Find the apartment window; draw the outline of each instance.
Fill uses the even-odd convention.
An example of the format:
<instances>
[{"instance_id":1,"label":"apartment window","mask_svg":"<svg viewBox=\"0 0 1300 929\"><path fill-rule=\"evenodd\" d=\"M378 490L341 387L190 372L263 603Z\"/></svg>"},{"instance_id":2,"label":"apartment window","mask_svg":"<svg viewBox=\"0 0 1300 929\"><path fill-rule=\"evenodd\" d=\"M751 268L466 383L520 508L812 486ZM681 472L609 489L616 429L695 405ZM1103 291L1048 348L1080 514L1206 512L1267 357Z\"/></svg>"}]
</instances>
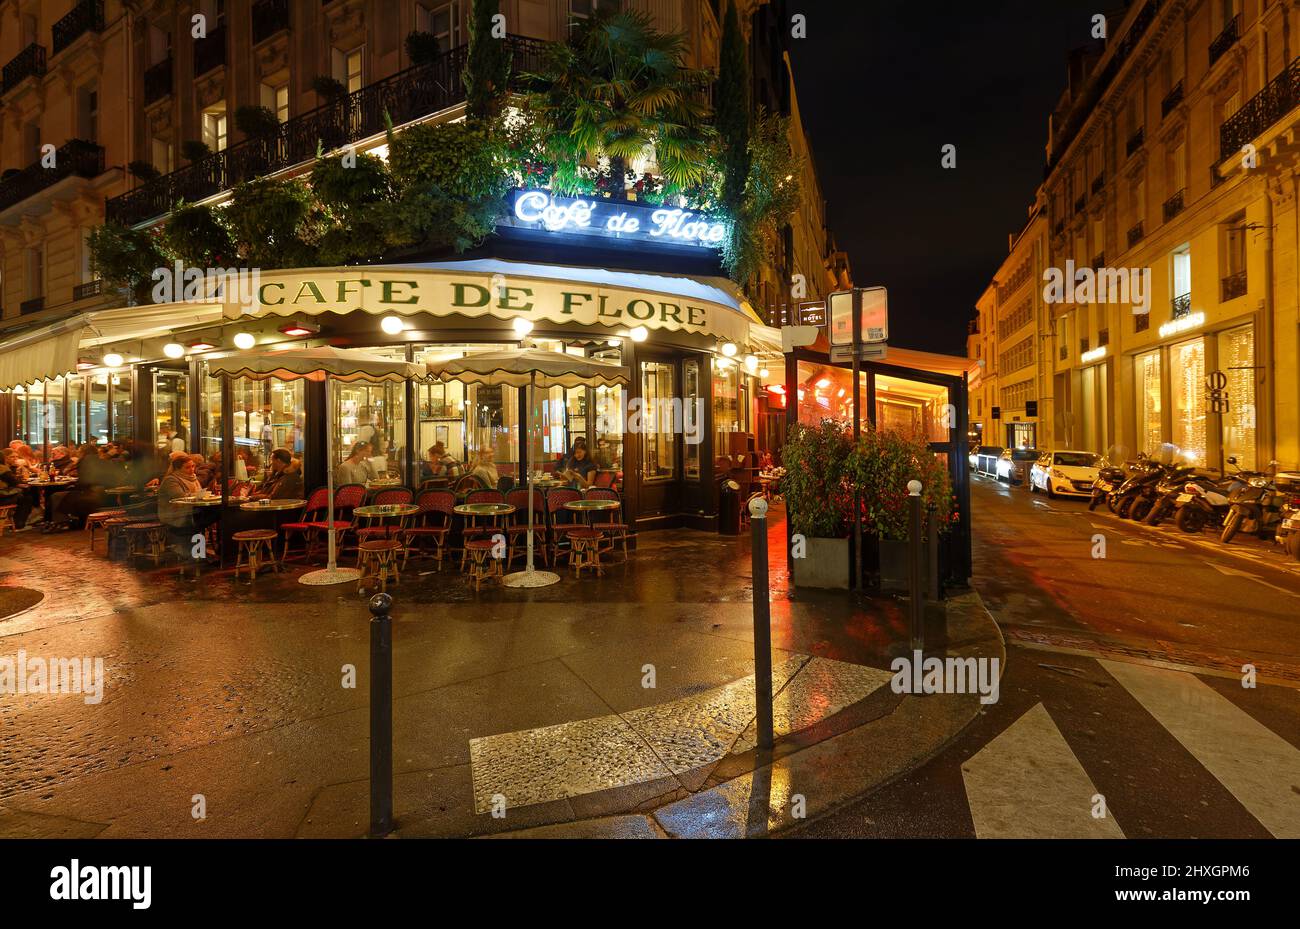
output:
<instances>
[{"instance_id":1,"label":"apartment window","mask_svg":"<svg viewBox=\"0 0 1300 929\"><path fill-rule=\"evenodd\" d=\"M332 62L333 76L346 86L347 92L352 93L361 89L363 85L364 46L358 46L350 50L334 49L332 53Z\"/></svg>"},{"instance_id":2,"label":"apartment window","mask_svg":"<svg viewBox=\"0 0 1300 929\"><path fill-rule=\"evenodd\" d=\"M227 145L227 116L224 109L214 109L203 112L202 124L203 128L203 141L214 151L224 151Z\"/></svg>"},{"instance_id":3,"label":"apartment window","mask_svg":"<svg viewBox=\"0 0 1300 929\"><path fill-rule=\"evenodd\" d=\"M161 173L169 173L175 170L174 148L169 140L155 137L151 141L151 163Z\"/></svg>"},{"instance_id":4,"label":"apartment window","mask_svg":"<svg viewBox=\"0 0 1300 929\"><path fill-rule=\"evenodd\" d=\"M571 19L586 19L594 13L607 11L618 12L622 9L622 0L570 0L569 7Z\"/></svg>"},{"instance_id":5,"label":"apartment window","mask_svg":"<svg viewBox=\"0 0 1300 929\"><path fill-rule=\"evenodd\" d=\"M200 11L206 16L208 31L223 26L226 12L226 0L205 0L199 4Z\"/></svg>"},{"instance_id":6,"label":"apartment window","mask_svg":"<svg viewBox=\"0 0 1300 929\"><path fill-rule=\"evenodd\" d=\"M263 83L260 87L261 105L273 112L282 124L289 119L289 89L287 81L282 83Z\"/></svg>"},{"instance_id":7,"label":"apartment window","mask_svg":"<svg viewBox=\"0 0 1300 929\"><path fill-rule=\"evenodd\" d=\"M1190 274L1191 270L1190 253L1188 248L1172 254L1172 293L1175 300L1190 296L1191 286Z\"/></svg>"},{"instance_id":8,"label":"apartment window","mask_svg":"<svg viewBox=\"0 0 1300 929\"><path fill-rule=\"evenodd\" d=\"M1240 91L1237 91L1223 101L1221 108L1221 116L1220 123L1225 122L1233 116L1240 108Z\"/></svg>"},{"instance_id":9,"label":"apartment window","mask_svg":"<svg viewBox=\"0 0 1300 929\"><path fill-rule=\"evenodd\" d=\"M1171 196L1186 189L1186 143L1181 141L1171 150L1167 176L1171 179L1169 191Z\"/></svg>"},{"instance_id":10,"label":"apartment window","mask_svg":"<svg viewBox=\"0 0 1300 929\"><path fill-rule=\"evenodd\" d=\"M89 141L97 141L98 121L98 94L97 87L92 84L78 89L76 98L77 106L77 137Z\"/></svg>"},{"instance_id":11,"label":"apartment window","mask_svg":"<svg viewBox=\"0 0 1300 929\"><path fill-rule=\"evenodd\" d=\"M435 5L417 5L416 10L416 26L418 31L432 34L437 38L439 51L447 52L459 44L460 26L460 5L457 1Z\"/></svg>"}]
</instances>

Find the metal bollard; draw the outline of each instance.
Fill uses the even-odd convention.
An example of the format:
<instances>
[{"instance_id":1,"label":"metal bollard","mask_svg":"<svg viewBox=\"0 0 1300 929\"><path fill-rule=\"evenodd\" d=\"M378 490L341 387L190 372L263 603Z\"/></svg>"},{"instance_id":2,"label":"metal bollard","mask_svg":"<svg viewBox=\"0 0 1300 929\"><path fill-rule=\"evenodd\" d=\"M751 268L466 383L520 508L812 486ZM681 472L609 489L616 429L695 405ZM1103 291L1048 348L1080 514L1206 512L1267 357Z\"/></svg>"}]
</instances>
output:
<instances>
[{"instance_id":1,"label":"metal bollard","mask_svg":"<svg viewBox=\"0 0 1300 929\"><path fill-rule=\"evenodd\" d=\"M756 497L749 502L752 537L752 570L753 582L756 715L756 727L759 749L771 750L774 744L770 612L770 595L766 515L768 506L764 498Z\"/></svg>"},{"instance_id":2,"label":"metal bollard","mask_svg":"<svg viewBox=\"0 0 1300 929\"><path fill-rule=\"evenodd\" d=\"M942 598L939 577L939 536L941 528L937 508L931 506L927 512L926 526L927 558L926 573L927 598L932 602L939 602Z\"/></svg>"},{"instance_id":3,"label":"metal bollard","mask_svg":"<svg viewBox=\"0 0 1300 929\"><path fill-rule=\"evenodd\" d=\"M392 630L391 617L392 597L384 592L373 596L368 604L371 612L370 632L370 838L386 836L393 829L392 696Z\"/></svg>"},{"instance_id":4,"label":"metal bollard","mask_svg":"<svg viewBox=\"0 0 1300 929\"><path fill-rule=\"evenodd\" d=\"M923 568L924 562L922 532L922 501L921 494L923 487L920 481L913 480L908 483L909 534L908 543L909 604L911 635L911 647L914 652L924 650L924 591Z\"/></svg>"}]
</instances>

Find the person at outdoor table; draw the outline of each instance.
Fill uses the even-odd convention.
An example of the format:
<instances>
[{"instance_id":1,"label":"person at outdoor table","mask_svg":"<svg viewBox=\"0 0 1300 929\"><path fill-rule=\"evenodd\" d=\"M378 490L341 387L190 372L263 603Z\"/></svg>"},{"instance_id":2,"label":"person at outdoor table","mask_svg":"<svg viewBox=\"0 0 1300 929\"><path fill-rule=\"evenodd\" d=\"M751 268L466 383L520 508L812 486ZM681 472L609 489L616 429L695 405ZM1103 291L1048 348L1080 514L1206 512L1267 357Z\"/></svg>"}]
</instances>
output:
<instances>
[{"instance_id":1,"label":"person at outdoor table","mask_svg":"<svg viewBox=\"0 0 1300 929\"><path fill-rule=\"evenodd\" d=\"M111 476L105 463L96 453L96 447L88 442L79 448L70 472L77 477L78 483L70 490L57 493L53 505L55 527L64 530L82 526L88 514L103 508L105 479Z\"/></svg>"},{"instance_id":2,"label":"person at outdoor table","mask_svg":"<svg viewBox=\"0 0 1300 929\"><path fill-rule=\"evenodd\" d=\"M168 529L173 545L183 558L188 556L191 536L196 528L193 507L175 502L181 498L197 495L202 490L195 472L195 463L187 453L172 452L169 469L160 482L157 503L158 520Z\"/></svg>"},{"instance_id":3,"label":"person at outdoor table","mask_svg":"<svg viewBox=\"0 0 1300 929\"><path fill-rule=\"evenodd\" d=\"M345 484L364 484L369 481L377 479L378 475L369 459L371 455L371 447L369 443L360 440L354 444L348 457L335 468L334 480L336 487Z\"/></svg>"},{"instance_id":4,"label":"person at outdoor table","mask_svg":"<svg viewBox=\"0 0 1300 929\"><path fill-rule=\"evenodd\" d=\"M276 448L270 456L270 473L260 486L249 497L254 500L266 499L277 500L298 500L303 498L303 483L300 462L296 461L288 449Z\"/></svg>"},{"instance_id":5,"label":"person at outdoor table","mask_svg":"<svg viewBox=\"0 0 1300 929\"><path fill-rule=\"evenodd\" d=\"M584 489L589 488L594 480L597 469L594 461L589 457L586 442L580 439L575 442L571 453L562 464L559 473L565 478L575 484L577 488Z\"/></svg>"},{"instance_id":6,"label":"person at outdoor table","mask_svg":"<svg viewBox=\"0 0 1300 929\"><path fill-rule=\"evenodd\" d=\"M483 484L487 489L496 489L500 481L499 473L495 465L493 452L488 449L478 451L473 467L469 473Z\"/></svg>"},{"instance_id":7,"label":"person at outdoor table","mask_svg":"<svg viewBox=\"0 0 1300 929\"><path fill-rule=\"evenodd\" d=\"M422 464L422 481L437 478L445 478L452 480L459 476L463 470L460 462L448 454L444 443L439 441L427 449L428 460Z\"/></svg>"},{"instance_id":8,"label":"person at outdoor table","mask_svg":"<svg viewBox=\"0 0 1300 929\"><path fill-rule=\"evenodd\" d=\"M22 485L23 478L18 468L14 451L7 447L3 452L3 460L0 464L0 505L16 505L13 522L16 531L21 532L30 528L26 524L33 506L33 500L30 494Z\"/></svg>"}]
</instances>

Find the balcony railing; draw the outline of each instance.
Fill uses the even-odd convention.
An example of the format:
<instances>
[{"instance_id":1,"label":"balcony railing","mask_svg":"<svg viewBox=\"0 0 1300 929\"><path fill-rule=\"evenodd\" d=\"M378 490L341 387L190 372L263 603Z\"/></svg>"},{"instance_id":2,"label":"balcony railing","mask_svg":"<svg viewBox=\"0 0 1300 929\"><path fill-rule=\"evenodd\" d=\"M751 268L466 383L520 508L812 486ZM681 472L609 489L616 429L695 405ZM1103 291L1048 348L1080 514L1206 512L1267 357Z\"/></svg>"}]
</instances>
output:
<instances>
[{"instance_id":1,"label":"balcony railing","mask_svg":"<svg viewBox=\"0 0 1300 929\"><path fill-rule=\"evenodd\" d=\"M194 39L194 74L196 78L226 63L226 28L221 25L207 33L206 37Z\"/></svg>"},{"instance_id":2,"label":"balcony railing","mask_svg":"<svg viewBox=\"0 0 1300 929\"><path fill-rule=\"evenodd\" d=\"M1087 200L1087 196L1085 192L1079 196L1074 202L1074 211L1077 213L1082 212L1085 208Z\"/></svg>"},{"instance_id":3,"label":"balcony railing","mask_svg":"<svg viewBox=\"0 0 1300 929\"><path fill-rule=\"evenodd\" d=\"M45 298L41 296L22 301L20 305L20 314L24 315L39 312L43 310L45 306Z\"/></svg>"},{"instance_id":4,"label":"balcony railing","mask_svg":"<svg viewBox=\"0 0 1300 929\"><path fill-rule=\"evenodd\" d=\"M55 151L55 167L46 168L38 161L0 183L0 210L6 209L69 176L76 175L87 178L96 177L104 172L104 149L97 144L83 140L72 139Z\"/></svg>"},{"instance_id":5,"label":"balcony railing","mask_svg":"<svg viewBox=\"0 0 1300 929\"><path fill-rule=\"evenodd\" d=\"M173 71L174 59L170 55L166 59L146 69L144 73L144 102L146 106L166 97L173 91Z\"/></svg>"},{"instance_id":6,"label":"balcony railing","mask_svg":"<svg viewBox=\"0 0 1300 929\"><path fill-rule=\"evenodd\" d=\"M1166 222L1171 220L1184 210L1185 202L1185 189L1179 191L1164 202L1163 209L1163 215Z\"/></svg>"},{"instance_id":7,"label":"balcony railing","mask_svg":"<svg viewBox=\"0 0 1300 929\"><path fill-rule=\"evenodd\" d=\"M179 200L195 201L232 188L237 184L313 160L319 145L327 151L383 133L386 113L396 127L448 108L465 99L461 79L467 49L463 46L445 53L432 63L406 69L333 102L329 102L282 124L275 135L247 140L156 179L106 202L107 219L131 226L170 212ZM525 72L539 71L544 42L512 35L508 40L513 54L512 81Z\"/></svg>"},{"instance_id":8,"label":"balcony railing","mask_svg":"<svg viewBox=\"0 0 1300 929\"><path fill-rule=\"evenodd\" d=\"M1182 102L1184 94L1183 82L1179 81L1164 98L1161 105L1162 117L1165 117Z\"/></svg>"},{"instance_id":9,"label":"balcony railing","mask_svg":"<svg viewBox=\"0 0 1300 929\"><path fill-rule=\"evenodd\" d=\"M1243 296L1247 293L1247 271L1242 271L1225 277L1221 281L1221 302L1227 302L1233 299Z\"/></svg>"},{"instance_id":10,"label":"balcony railing","mask_svg":"<svg viewBox=\"0 0 1300 929\"><path fill-rule=\"evenodd\" d=\"M69 46L82 35L88 32L102 33L104 26L104 0L82 0L52 27L52 54L56 55Z\"/></svg>"},{"instance_id":11,"label":"balcony railing","mask_svg":"<svg viewBox=\"0 0 1300 929\"><path fill-rule=\"evenodd\" d=\"M1099 330L1098 335L1098 347L1103 347L1109 345L1109 328Z\"/></svg>"},{"instance_id":12,"label":"balcony railing","mask_svg":"<svg viewBox=\"0 0 1300 929\"><path fill-rule=\"evenodd\" d=\"M1239 37L1241 15L1237 13L1225 26L1221 33L1209 46L1209 62L1212 66L1220 58L1238 41Z\"/></svg>"},{"instance_id":13,"label":"balcony railing","mask_svg":"<svg viewBox=\"0 0 1300 929\"><path fill-rule=\"evenodd\" d=\"M1183 318L1191 314L1191 300L1190 293L1173 298L1171 302L1171 319L1175 320Z\"/></svg>"},{"instance_id":14,"label":"balcony railing","mask_svg":"<svg viewBox=\"0 0 1300 929\"><path fill-rule=\"evenodd\" d=\"M1053 235L1059 235L1063 233L1065 228L1065 220L1060 218L1053 226Z\"/></svg>"},{"instance_id":15,"label":"balcony railing","mask_svg":"<svg viewBox=\"0 0 1300 929\"><path fill-rule=\"evenodd\" d=\"M253 44L262 42L279 32L289 28L289 7L288 0L259 0L252 8L251 15Z\"/></svg>"},{"instance_id":16,"label":"balcony railing","mask_svg":"<svg viewBox=\"0 0 1300 929\"><path fill-rule=\"evenodd\" d=\"M1140 149L1144 143L1144 127L1139 129L1127 140L1126 147L1126 154L1130 156Z\"/></svg>"},{"instance_id":17,"label":"balcony railing","mask_svg":"<svg viewBox=\"0 0 1300 929\"><path fill-rule=\"evenodd\" d=\"M1099 270L1106 267L1106 260L1104 252L1093 257L1091 264L1091 267L1095 270Z\"/></svg>"},{"instance_id":18,"label":"balcony railing","mask_svg":"<svg viewBox=\"0 0 1300 929\"><path fill-rule=\"evenodd\" d=\"M1130 248L1134 246L1141 241L1144 235L1143 223L1140 221L1128 230L1127 237L1128 244Z\"/></svg>"},{"instance_id":19,"label":"balcony railing","mask_svg":"<svg viewBox=\"0 0 1300 929\"><path fill-rule=\"evenodd\" d=\"M73 302L78 301L102 294L102 280L94 280L74 286L73 291Z\"/></svg>"},{"instance_id":20,"label":"balcony railing","mask_svg":"<svg viewBox=\"0 0 1300 929\"><path fill-rule=\"evenodd\" d=\"M1150 326L1150 312L1145 313L1137 313L1133 314L1134 322L1134 333L1148 330Z\"/></svg>"},{"instance_id":21,"label":"balcony railing","mask_svg":"<svg viewBox=\"0 0 1300 929\"><path fill-rule=\"evenodd\" d=\"M45 47L34 43L28 46L3 67L3 92L7 93L28 77L45 75L46 65Z\"/></svg>"},{"instance_id":22,"label":"balcony railing","mask_svg":"<svg viewBox=\"0 0 1300 929\"><path fill-rule=\"evenodd\" d=\"M1101 192L1104 186L1105 180L1104 174L1100 174L1094 178L1091 185L1091 191L1093 194L1097 194Z\"/></svg>"},{"instance_id":23,"label":"balcony railing","mask_svg":"<svg viewBox=\"0 0 1300 929\"><path fill-rule=\"evenodd\" d=\"M1300 104L1300 58L1297 58L1278 76L1247 102L1220 127L1221 161L1240 153L1241 149Z\"/></svg>"}]
</instances>

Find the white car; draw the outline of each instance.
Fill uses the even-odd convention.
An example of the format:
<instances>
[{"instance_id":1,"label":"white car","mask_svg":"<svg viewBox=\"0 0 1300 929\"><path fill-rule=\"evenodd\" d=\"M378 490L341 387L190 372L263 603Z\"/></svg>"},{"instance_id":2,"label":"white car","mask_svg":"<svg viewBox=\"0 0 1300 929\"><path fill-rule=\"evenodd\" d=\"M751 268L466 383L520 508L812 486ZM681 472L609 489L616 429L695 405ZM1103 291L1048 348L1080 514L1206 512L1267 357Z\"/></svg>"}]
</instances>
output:
<instances>
[{"instance_id":1,"label":"white car","mask_svg":"<svg viewBox=\"0 0 1300 929\"><path fill-rule=\"evenodd\" d=\"M1043 491L1050 497L1063 496L1091 496L1094 483L1099 475L1100 456L1086 451L1064 450L1045 453L1030 467L1029 484L1031 492Z\"/></svg>"}]
</instances>

